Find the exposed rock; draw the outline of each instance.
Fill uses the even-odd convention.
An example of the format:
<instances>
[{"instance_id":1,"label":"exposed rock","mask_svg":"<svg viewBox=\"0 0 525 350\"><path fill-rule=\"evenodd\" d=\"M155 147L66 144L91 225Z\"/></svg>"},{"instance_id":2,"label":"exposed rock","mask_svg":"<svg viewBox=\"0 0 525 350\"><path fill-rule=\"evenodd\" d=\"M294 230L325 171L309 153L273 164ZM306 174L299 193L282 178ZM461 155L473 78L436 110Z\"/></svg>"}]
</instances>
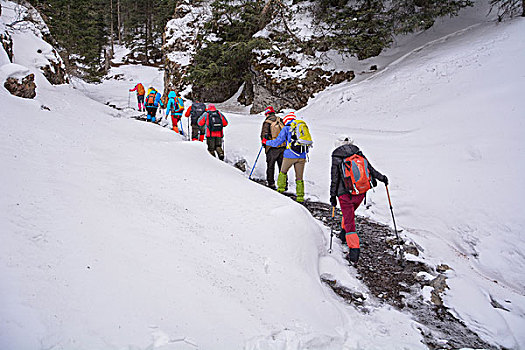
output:
<instances>
[{"instance_id":1,"label":"exposed rock","mask_svg":"<svg viewBox=\"0 0 525 350\"><path fill-rule=\"evenodd\" d=\"M442 300L441 295L448 287L446 283L446 277L443 275L438 275L437 277L430 282L430 286L434 289L431 292L431 301L434 305L438 306L442 306L443 305L443 301Z\"/></svg>"},{"instance_id":2,"label":"exposed rock","mask_svg":"<svg viewBox=\"0 0 525 350\"><path fill-rule=\"evenodd\" d=\"M299 109L305 106L314 94L323 90L330 85L352 80L355 76L353 71L345 72L334 72L326 71L320 68L308 69L304 69L297 67L299 77L293 78L278 79L272 76L270 72L283 69L282 67L265 64L254 63L251 68L252 78L250 84L246 84L238 102L252 103L250 113L258 113L264 110L268 105L272 105L276 110L281 110L285 108Z\"/></svg>"},{"instance_id":3,"label":"exposed rock","mask_svg":"<svg viewBox=\"0 0 525 350\"><path fill-rule=\"evenodd\" d=\"M0 34L0 40L3 47L8 56L10 61L13 62L13 41L11 37L8 33L4 33Z\"/></svg>"},{"instance_id":4,"label":"exposed rock","mask_svg":"<svg viewBox=\"0 0 525 350\"><path fill-rule=\"evenodd\" d=\"M241 159L234 163L234 167L242 171L243 173L246 172L246 168L247 162L245 159Z\"/></svg>"},{"instance_id":5,"label":"exposed rock","mask_svg":"<svg viewBox=\"0 0 525 350\"><path fill-rule=\"evenodd\" d=\"M172 90L180 91L183 86L183 78L185 71L179 63L170 60L166 60L165 64L164 83L164 94L162 95L167 95L168 92Z\"/></svg>"},{"instance_id":6,"label":"exposed rock","mask_svg":"<svg viewBox=\"0 0 525 350\"><path fill-rule=\"evenodd\" d=\"M57 85L69 83L69 79L68 79L66 71L65 66L57 57L57 61L49 60L49 65L44 66L39 68L43 74L50 83L54 85Z\"/></svg>"},{"instance_id":7,"label":"exposed rock","mask_svg":"<svg viewBox=\"0 0 525 350\"><path fill-rule=\"evenodd\" d=\"M436 271L440 273L443 273L451 269L448 265L444 264L441 264L436 267Z\"/></svg>"},{"instance_id":8,"label":"exposed rock","mask_svg":"<svg viewBox=\"0 0 525 350\"><path fill-rule=\"evenodd\" d=\"M34 74L30 74L23 78L21 82L17 78L11 77L6 80L3 86L13 95L24 98L28 98L33 99L36 95L36 85L34 81Z\"/></svg>"}]
</instances>

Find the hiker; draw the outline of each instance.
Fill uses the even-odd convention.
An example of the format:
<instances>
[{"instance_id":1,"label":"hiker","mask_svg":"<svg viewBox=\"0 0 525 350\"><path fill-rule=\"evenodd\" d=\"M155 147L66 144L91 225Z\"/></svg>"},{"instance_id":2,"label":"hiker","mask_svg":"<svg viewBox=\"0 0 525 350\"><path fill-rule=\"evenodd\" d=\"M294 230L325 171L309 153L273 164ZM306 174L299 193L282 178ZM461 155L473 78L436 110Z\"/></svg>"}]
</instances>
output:
<instances>
[{"instance_id":1,"label":"hiker","mask_svg":"<svg viewBox=\"0 0 525 350\"><path fill-rule=\"evenodd\" d=\"M166 108L166 118L171 115L172 125L172 130L179 134L178 123L181 118L184 108L184 103L178 92L174 91L170 91L168 95L168 100Z\"/></svg>"},{"instance_id":2,"label":"hiker","mask_svg":"<svg viewBox=\"0 0 525 350\"><path fill-rule=\"evenodd\" d=\"M214 104L209 104L207 109L200 117L198 120L198 126L206 126L206 138L208 150L211 155L215 157L215 152L216 152L220 160L224 160L224 152L222 147L223 135L223 128L227 126L228 122L224 115L215 108Z\"/></svg>"},{"instance_id":3,"label":"hiker","mask_svg":"<svg viewBox=\"0 0 525 350\"><path fill-rule=\"evenodd\" d=\"M197 100L191 104L188 108L185 113L185 117L191 118L191 137L193 142L198 140L202 142L204 141L205 133L205 126L199 126L198 121L201 115L205 112L206 108L205 104Z\"/></svg>"},{"instance_id":4,"label":"hiker","mask_svg":"<svg viewBox=\"0 0 525 350\"><path fill-rule=\"evenodd\" d=\"M272 147L267 144L265 146L265 151L267 167L266 172L267 186L276 190L274 172L275 174L275 166L276 162L280 172L283 160L283 155L285 150L286 142L284 142L275 147ZM272 140L276 138L284 127L284 124L281 118L277 116L273 107L270 106L266 108L265 113L266 118L263 122L260 135L261 139Z\"/></svg>"},{"instance_id":5,"label":"hiker","mask_svg":"<svg viewBox=\"0 0 525 350\"><path fill-rule=\"evenodd\" d=\"M145 111L144 100L145 90L142 84L140 83L138 83L134 88L129 90L130 92L135 91L137 91L137 94L138 110L142 112L143 111Z\"/></svg>"},{"instance_id":6,"label":"hiker","mask_svg":"<svg viewBox=\"0 0 525 350\"><path fill-rule=\"evenodd\" d=\"M145 101L145 105L147 113L147 121L150 122L156 122L156 117L157 109L160 105L161 109L163 106L161 99L161 94L158 92L152 87L151 86L148 90Z\"/></svg>"},{"instance_id":7,"label":"hiker","mask_svg":"<svg viewBox=\"0 0 525 350\"><path fill-rule=\"evenodd\" d=\"M290 168L294 166L296 185L296 202L304 202L304 182L303 178L306 161L306 156L312 143L310 134L304 121L297 120L294 111L283 117L284 127L276 138L272 140L262 139L262 143L268 146L277 147L286 141L286 148L283 154L283 160L277 181L277 191L282 194L285 190L287 185L287 173ZM298 139L296 129L301 127L301 132L306 139L302 138ZM300 145L303 141L306 144Z\"/></svg>"},{"instance_id":8,"label":"hiker","mask_svg":"<svg viewBox=\"0 0 525 350\"><path fill-rule=\"evenodd\" d=\"M342 241L345 240L349 248L348 260L356 267L359 258L360 248L359 237L356 231L355 220L355 211L359 206L365 197L367 190L377 185L377 179L388 186L388 178L373 168L370 163L357 146L354 145L352 140L346 136L340 136L336 142L336 148L332 153L330 195L330 202L333 207L337 207L337 200L338 198L343 216L342 228L345 235L340 237Z\"/></svg>"}]
</instances>

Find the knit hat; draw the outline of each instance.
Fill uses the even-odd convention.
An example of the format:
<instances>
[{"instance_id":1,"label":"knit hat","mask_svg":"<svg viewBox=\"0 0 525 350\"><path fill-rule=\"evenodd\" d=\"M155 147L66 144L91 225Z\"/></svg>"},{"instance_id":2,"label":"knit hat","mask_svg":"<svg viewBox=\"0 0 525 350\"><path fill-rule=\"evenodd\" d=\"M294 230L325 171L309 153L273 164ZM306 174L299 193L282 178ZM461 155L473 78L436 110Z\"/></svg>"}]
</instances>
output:
<instances>
[{"instance_id":1,"label":"knit hat","mask_svg":"<svg viewBox=\"0 0 525 350\"><path fill-rule=\"evenodd\" d=\"M209 104L207 109L209 110L207 111L216 111L216 108L214 104Z\"/></svg>"},{"instance_id":2,"label":"knit hat","mask_svg":"<svg viewBox=\"0 0 525 350\"><path fill-rule=\"evenodd\" d=\"M287 114L283 119L283 121L285 125L289 122L296 119L296 117L294 113L295 112L291 112Z\"/></svg>"},{"instance_id":3,"label":"knit hat","mask_svg":"<svg viewBox=\"0 0 525 350\"><path fill-rule=\"evenodd\" d=\"M339 135L334 143L334 145L336 148L344 145L349 145L349 144L353 145L354 144L354 140L352 140L349 136L345 135Z\"/></svg>"},{"instance_id":4,"label":"knit hat","mask_svg":"<svg viewBox=\"0 0 525 350\"><path fill-rule=\"evenodd\" d=\"M264 114L265 114L266 117L269 113L275 113L275 111L273 107L272 106L268 106L265 110Z\"/></svg>"}]
</instances>

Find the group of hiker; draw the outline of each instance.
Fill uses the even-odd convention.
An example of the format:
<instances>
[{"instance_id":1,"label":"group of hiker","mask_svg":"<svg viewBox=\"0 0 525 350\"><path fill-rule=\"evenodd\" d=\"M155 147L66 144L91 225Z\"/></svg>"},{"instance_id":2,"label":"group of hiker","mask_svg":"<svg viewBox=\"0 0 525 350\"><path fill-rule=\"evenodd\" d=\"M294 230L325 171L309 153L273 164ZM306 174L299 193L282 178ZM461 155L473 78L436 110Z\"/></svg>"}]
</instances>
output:
<instances>
[{"instance_id":1,"label":"group of hiker","mask_svg":"<svg viewBox=\"0 0 525 350\"><path fill-rule=\"evenodd\" d=\"M340 136L336 142L336 147L331 156L330 204L334 210L338 201L343 215L340 238L342 242L346 242L349 248L348 260L355 266L359 260L360 246L359 236L356 231L355 218L355 212L365 197L367 191L371 188L376 186L378 180L388 186L388 178L375 169L349 136ZM294 112L287 113L282 119L277 116L273 107L269 106L265 111L265 119L262 125L260 137L265 150L267 167L266 176L267 185L281 193L287 189L287 172L293 166L295 171L296 193L296 200L304 203L304 171L309 149L312 145L312 139L307 126L305 122L296 118ZM276 189L274 176L276 163L279 170Z\"/></svg>"},{"instance_id":2,"label":"group of hiker","mask_svg":"<svg viewBox=\"0 0 525 350\"><path fill-rule=\"evenodd\" d=\"M336 141L336 147L331 155L330 203L334 209L339 204L343 216L340 239L348 244L349 250L348 260L355 265L358 261L360 250L359 236L356 231L355 212L366 196L366 192L380 181L388 186L388 178L375 169L349 136L340 136ZM267 186L283 194L288 188L288 172L293 166L295 174L296 194L296 202L305 202L305 193L304 172L309 150L313 143L309 129L305 121L298 119L294 112L289 112L281 119L271 105L264 110L265 118L262 124L260 138L266 154L266 178ZM224 161L223 138L223 128L228 125L227 118L212 104L206 105L199 101L194 101L187 109L184 115L191 120L191 140L203 142L206 136L208 152ZM137 91L138 110L147 112L147 121L156 122L157 108L166 106L166 118L171 117L172 128L176 133L183 132L177 127L184 111L184 103L178 91L169 91L167 101L162 101L161 94L151 86L146 93L141 83L129 91ZM279 171L277 178L277 187L275 180L275 170L276 164Z\"/></svg>"},{"instance_id":3,"label":"group of hiker","mask_svg":"<svg viewBox=\"0 0 525 350\"><path fill-rule=\"evenodd\" d=\"M192 102L184 114L184 102L178 91L172 90L167 94L167 99L163 101L162 96L157 90L151 87L146 92L142 84L138 83L130 92L136 91L137 95L138 110L147 112L146 121L155 123L162 119L156 117L158 107L166 109L165 115L166 119L171 118L172 126L172 130L183 135L183 128L179 126L183 115L191 120L191 140L204 142L205 136L208 152L213 156L217 156L220 160L224 160L223 139L223 128L227 126L228 122L225 116L212 104L206 105L199 101Z\"/></svg>"}]
</instances>

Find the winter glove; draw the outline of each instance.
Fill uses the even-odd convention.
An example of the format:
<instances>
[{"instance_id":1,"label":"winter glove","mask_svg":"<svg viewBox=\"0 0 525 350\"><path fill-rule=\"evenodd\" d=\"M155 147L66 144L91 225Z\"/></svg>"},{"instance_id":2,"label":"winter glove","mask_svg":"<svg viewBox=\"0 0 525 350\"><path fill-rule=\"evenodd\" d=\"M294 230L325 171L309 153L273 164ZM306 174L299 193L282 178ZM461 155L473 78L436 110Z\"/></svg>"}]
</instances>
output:
<instances>
[{"instance_id":1,"label":"winter glove","mask_svg":"<svg viewBox=\"0 0 525 350\"><path fill-rule=\"evenodd\" d=\"M387 176L383 175L383 178L379 180L382 181L385 185L386 186L387 186L389 182L388 183L388 179Z\"/></svg>"},{"instance_id":2,"label":"winter glove","mask_svg":"<svg viewBox=\"0 0 525 350\"><path fill-rule=\"evenodd\" d=\"M265 138L262 139L262 144L265 145L266 145L267 139Z\"/></svg>"},{"instance_id":3,"label":"winter glove","mask_svg":"<svg viewBox=\"0 0 525 350\"><path fill-rule=\"evenodd\" d=\"M330 202L333 207L336 207L337 205L337 200L336 196L331 196L330 198Z\"/></svg>"}]
</instances>

